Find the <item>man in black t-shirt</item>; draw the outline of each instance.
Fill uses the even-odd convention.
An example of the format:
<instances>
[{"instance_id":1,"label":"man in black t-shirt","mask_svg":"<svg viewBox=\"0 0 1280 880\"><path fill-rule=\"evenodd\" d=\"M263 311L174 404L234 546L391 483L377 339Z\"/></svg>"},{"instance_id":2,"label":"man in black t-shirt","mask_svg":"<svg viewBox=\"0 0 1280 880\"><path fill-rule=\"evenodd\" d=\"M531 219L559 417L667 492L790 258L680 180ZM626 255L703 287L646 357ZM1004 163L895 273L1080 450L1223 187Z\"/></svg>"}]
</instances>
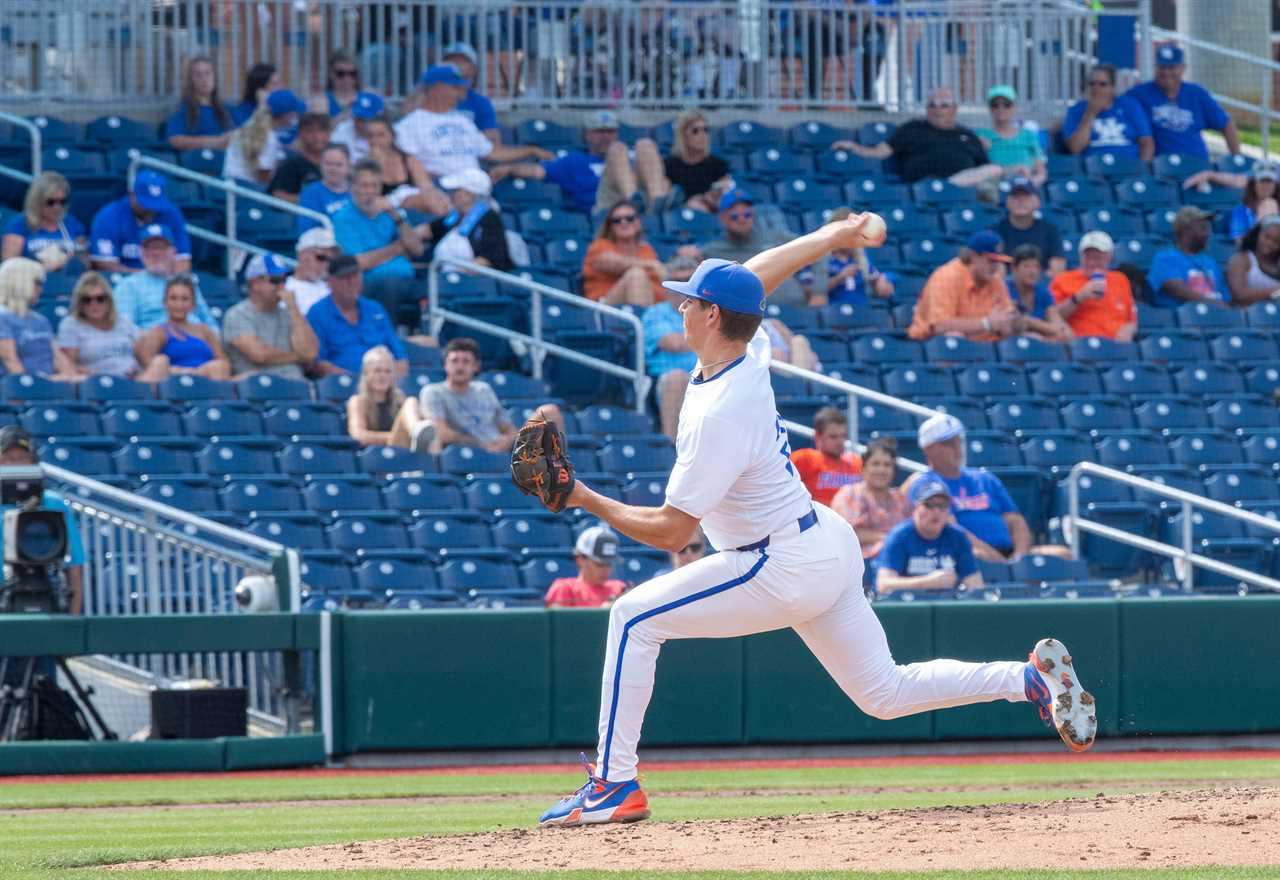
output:
<instances>
[{"instance_id":1,"label":"man in black t-shirt","mask_svg":"<svg viewBox=\"0 0 1280 880\"><path fill-rule=\"evenodd\" d=\"M925 119L912 120L899 127L888 140L873 147L867 147L850 140L838 141L831 148L847 150L865 158L895 159L899 177L910 184L928 177L947 178L953 185L974 187L988 181L998 180L1002 173L1001 166L991 163L979 138L971 129L956 124L956 101L950 89L940 87L929 94Z\"/></svg>"},{"instance_id":2,"label":"man in black t-shirt","mask_svg":"<svg viewBox=\"0 0 1280 880\"><path fill-rule=\"evenodd\" d=\"M329 140L331 129L331 119L326 113L307 113L300 119L298 134L293 149L277 168L268 186L268 190L272 196L297 204L302 187L321 178L320 157Z\"/></svg>"},{"instance_id":3,"label":"man in black t-shirt","mask_svg":"<svg viewBox=\"0 0 1280 880\"><path fill-rule=\"evenodd\" d=\"M1041 205L1038 189L1030 179L1024 176L1011 178L1009 192L1006 202L1007 215L993 228L1004 243L1007 251L1012 252L1020 246L1029 244L1037 247L1045 261L1047 280L1065 269L1066 263L1064 254L1062 233L1054 223L1035 216Z\"/></svg>"}]
</instances>

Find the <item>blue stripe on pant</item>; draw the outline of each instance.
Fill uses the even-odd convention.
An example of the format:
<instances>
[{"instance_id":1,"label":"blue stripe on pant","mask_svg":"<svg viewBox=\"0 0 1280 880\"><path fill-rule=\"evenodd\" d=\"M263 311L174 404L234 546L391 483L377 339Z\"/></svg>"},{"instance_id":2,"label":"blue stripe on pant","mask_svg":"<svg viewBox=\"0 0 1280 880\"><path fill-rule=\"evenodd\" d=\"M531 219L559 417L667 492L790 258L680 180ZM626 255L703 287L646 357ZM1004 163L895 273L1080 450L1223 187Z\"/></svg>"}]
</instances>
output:
<instances>
[{"instance_id":1,"label":"blue stripe on pant","mask_svg":"<svg viewBox=\"0 0 1280 880\"><path fill-rule=\"evenodd\" d=\"M596 768L596 773L603 778L608 778L610 752L618 703L623 661L629 634L632 627L644 621L663 613L724 592L749 581L757 575L768 558L768 554L762 552L760 557L746 573L736 578L639 614L625 624L619 643L615 668L609 717L601 766Z\"/></svg>"}]
</instances>

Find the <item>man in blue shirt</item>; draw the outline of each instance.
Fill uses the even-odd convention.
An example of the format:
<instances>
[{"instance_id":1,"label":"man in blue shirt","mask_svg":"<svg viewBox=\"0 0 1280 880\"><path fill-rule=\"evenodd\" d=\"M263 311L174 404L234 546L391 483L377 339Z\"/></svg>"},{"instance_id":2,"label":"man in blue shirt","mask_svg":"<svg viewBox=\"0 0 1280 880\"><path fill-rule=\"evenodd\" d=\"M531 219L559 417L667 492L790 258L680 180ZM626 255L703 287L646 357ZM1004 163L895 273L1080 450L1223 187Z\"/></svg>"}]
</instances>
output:
<instances>
[{"instance_id":1,"label":"man in blue shirt","mask_svg":"<svg viewBox=\"0 0 1280 880\"><path fill-rule=\"evenodd\" d=\"M1092 69L1087 80L1087 97L1071 106L1067 112L1060 132L1070 153L1089 155L1111 153L1120 156L1150 160L1154 154L1154 143L1147 115L1138 104L1127 97L1116 97L1116 70L1112 65L1101 64Z\"/></svg>"},{"instance_id":2,"label":"man in blue shirt","mask_svg":"<svg viewBox=\"0 0 1280 880\"><path fill-rule=\"evenodd\" d=\"M316 335L319 346L315 368L318 375L347 374L360 375L363 355L374 346L385 345L391 350L396 360L397 374L402 377L408 374L408 363L405 349L390 318L380 304L362 296L362 273L358 260L350 254L340 254L331 261L329 279L330 295L318 300L305 314Z\"/></svg>"},{"instance_id":3,"label":"man in blue shirt","mask_svg":"<svg viewBox=\"0 0 1280 880\"><path fill-rule=\"evenodd\" d=\"M1239 153L1241 148L1240 136L1234 122L1207 90L1200 85L1184 81L1185 64L1183 50L1175 45L1164 45L1157 50L1154 80L1134 86L1124 95L1138 104L1146 113L1153 137L1156 155L1179 154L1208 159L1209 155L1201 132L1205 129L1221 131L1230 153Z\"/></svg>"},{"instance_id":4,"label":"man in blue shirt","mask_svg":"<svg viewBox=\"0 0 1280 880\"><path fill-rule=\"evenodd\" d=\"M469 43L459 41L444 47L442 58L443 62L454 64L468 84L464 97L457 105L456 110L471 119L474 125L496 146L501 144L501 134L493 104L487 97L477 92L474 87L478 71L478 53Z\"/></svg>"},{"instance_id":5,"label":"man in blue shirt","mask_svg":"<svg viewBox=\"0 0 1280 880\"><path fill-rule=\"evenodd\" d=\"M1215 259L1204 251L1212 234L1211 223L1215 213L1193 206L1183 206L1176 214L1173 223L1174 247L1156 251L1147 278L1154 295L1154 305L1172 309L1186 302L1202 302L1214 305L1228 305L1230 301L1229 288Z\"/></svg>"},{"instance_id":6,"label":"man in blue shirt","mask_svg":"<svg viewBox=\"0 0 1280 880\"><path fill-rule=\"evenodd\" d=\"M684 333L683 319L676 308L684 296L664 289L663 300L646 309L642 317L647 372L654 379L656 398L659 405L663 433L675 440L680 410L697 357L690 348ZM686 257L680 257L671 264L670 280L687 280L697 266L697 261Z\"/></svg>"},{"instance_id":7,"label":"man in blue shirt","mask_svg":"<svg viewBox=\"0 0 1280 880\"><path fill-rule=\"evenodd\" d=\"M908 495L913 507L911 518L896 525L885 537L882 549L875 559L875 589L881 594L903 591L927 591L948 590L960 585L969 588L983 587L983 578L978 569L970 539L961 529L949 524L951 501L949 490L944 482L932 476L925 476L915 481Z\"/></svg>"},{"instance_id":8,"label":"man in blue shirt","mask_svg":"<svg viewBox=\"0 0 1280 880\"><path fill-rule=\"evenodd\" d=\"M130 275L116 286L113 296L118 314L129 319L142 331L169 321L164 304L164 293L167 282L176 274L176 252L173 242L173 232L166 226L156 223L144 227L139 234L141 241L141 256L145 270ZM217 323L198 287L198 282L193 276L193 286L196 291L196 308L188 319L217 329Z\"/></svg>"},{"instance_id":9,"label":"man in blue shirt","mask_svg":"<svg viewBox=\"0 0 1280 880\"><path fill-rule=\"evenodd\" d=\"M107 204L97 212L91 224L90 241L91 258L94 268L103 272L133 273L142 270L140 230L151 224L162 224L171 231L173 244L176 248L177 271L189 271L191 264L191 242L181 211L165 196L165 178L153 170L139 170L127 195Z\"/></svg>"}]
</instances>

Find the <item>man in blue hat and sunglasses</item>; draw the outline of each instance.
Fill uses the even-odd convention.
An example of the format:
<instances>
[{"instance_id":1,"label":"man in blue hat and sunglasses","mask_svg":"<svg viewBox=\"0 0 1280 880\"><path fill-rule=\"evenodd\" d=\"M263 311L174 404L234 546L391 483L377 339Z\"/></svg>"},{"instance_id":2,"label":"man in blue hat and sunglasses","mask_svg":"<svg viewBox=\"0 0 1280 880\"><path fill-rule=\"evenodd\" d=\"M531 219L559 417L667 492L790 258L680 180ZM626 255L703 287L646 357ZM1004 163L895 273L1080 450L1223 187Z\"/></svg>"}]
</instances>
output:
<instances>
[{"instance_id":1,"label":"man in blue hat and sunglasses","mask_svg":"<svg viewBox=\"0 0 1280 880\"><path fill-rule=\"evenodd\" d=\"M1091 746L1096 730L1093 697L1082 691L1066 649L1054 639L1041 640L1027 661L977 663L943 660L897 666L862 588L863 560L854 531L840 515L813 501L790 460L789 436L779 417L770 381L770 342L761 328L766 296L800 268L823 259L836 248L880 247L885 235L878 218L864 214L838 221L740 262L706 259L687 282L666 281L665 287L685 296L679 308L690 349L698 357L679 416L675 460L662 507L635 507L601 495L578 480L567 499L636 541L668 551L683 549L701 530L719 552L646 582L620 597L611 608L601 693L597 764L587 763L588 783L541 814L541 826L636 821L650 816L648 801L637 780L637 748L661 646L667 639L734 637L791 626L860 710L885 720L935 709L997 700L1032 701L1055 723L1068 747L1081 751Z\"/></svg>"}]
</instances>

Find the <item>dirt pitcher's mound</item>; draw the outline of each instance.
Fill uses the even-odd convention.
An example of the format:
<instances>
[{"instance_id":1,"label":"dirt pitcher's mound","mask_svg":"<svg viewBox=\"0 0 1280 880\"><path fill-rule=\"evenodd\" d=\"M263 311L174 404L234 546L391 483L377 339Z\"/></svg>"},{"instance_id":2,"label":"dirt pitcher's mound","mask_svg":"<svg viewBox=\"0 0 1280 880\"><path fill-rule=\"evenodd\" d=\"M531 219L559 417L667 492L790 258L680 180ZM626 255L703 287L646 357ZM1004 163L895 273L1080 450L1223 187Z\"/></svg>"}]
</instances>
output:
<instances>
[{"instance_id":1,"label":"dirt pitcher's mound","mask_svg":"<svg viewBox=\"0 0 1280 880\"><path fill-rule=\"evenodd\" d=\"M1033 804L1010 804L670 823L654 822L569 829L544 829L356 843L269 852L144 863L148 868L253 870L391 868L490 869L569 869L588 865L601 870L874 870L1058 868L1111 869L1149 866L1280 865L1280 788L1226 788L1111 797L1084 798Z\"/></svg>"}]
</instances>

